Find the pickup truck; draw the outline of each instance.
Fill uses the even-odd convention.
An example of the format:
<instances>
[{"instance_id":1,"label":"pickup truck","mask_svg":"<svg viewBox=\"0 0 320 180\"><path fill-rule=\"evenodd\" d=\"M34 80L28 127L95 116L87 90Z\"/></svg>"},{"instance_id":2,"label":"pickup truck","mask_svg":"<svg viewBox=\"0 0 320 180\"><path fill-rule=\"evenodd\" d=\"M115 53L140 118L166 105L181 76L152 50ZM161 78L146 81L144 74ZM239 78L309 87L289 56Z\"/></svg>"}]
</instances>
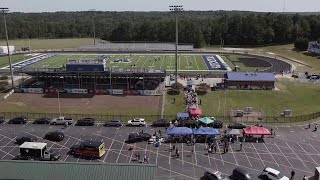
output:
<instances>
[{"instance_id":1,"label":"pickup truck","mask_svg":"<svg viewBox=\"0 0 320 180\"><path fill-rule=\"evenodd\" d=\"M67 123L69 125L73 124L73 119L71 118L61 117L57 117L59 118L55 118L51 120L50 124L53 125L63 125Z\"/></svg>"}]
</instances>

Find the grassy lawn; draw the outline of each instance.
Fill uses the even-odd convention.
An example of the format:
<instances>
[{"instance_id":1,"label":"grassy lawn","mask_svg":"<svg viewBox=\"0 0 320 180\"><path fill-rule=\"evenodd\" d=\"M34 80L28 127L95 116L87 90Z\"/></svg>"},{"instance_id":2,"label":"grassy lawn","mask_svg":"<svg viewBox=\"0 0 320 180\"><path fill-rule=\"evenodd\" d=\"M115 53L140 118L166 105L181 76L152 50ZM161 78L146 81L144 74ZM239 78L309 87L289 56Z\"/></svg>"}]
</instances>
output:
<instances>
[{"instance_id":1,"label":"grassy lawn","mask_svg":"<svg viewBox=\"0 0 320 180\"><path fill-rule=\"evenodd\" d=\"M299 115L303 115L312 113L320 111L319 105L320 97L319 95L320 91L320 85L316 85L312 84L306 86L305 84L297 84L293 82L282 80L276 84L281 90L279 91L242 91L232 90L226 91L226 104L225 101L225 95L223 91L211 92L203 96L199 96L202 102L201 108L204 114L209 115L224 115L224 111L227 116L231 109L236 110L236 109L243 110L247 106L253 107L256 112L262 110L266 115L273 116L277 116L281 113L286 109L293 109L293 116ZM167 96L166 101L167 105L165 111L166 114L176 113L184 110L185 106L183 105L183 101L177 99L184 99L181 97L176 97L176 104L171 104L173 96Z\"/></svg>"},{"instance_id":2,"label":"grassy lawn","mask_svg":"<svg viewBox=\"0 0 320 180\"><path fill-rule=\"evenodd\" d=\"M10 65L9 64L8 56L1 56L0 59L0 68ZM24 60L24 55L15 55L11 56L12 65L13 64L19 62L23 60Z\"/></svg>"},{"instance_id":3,"label":"grassy lawn","mask_svg":"<svg viewBox=\"0 0 320 180\"><path fill-rule=\"evenodd\" d=\"M76 48L82 45L86 45L93 44L93 39L91 38L79 38L77 39L30 39L30 42L31 50L42 49L57 49L72 48ZM21 40L23 39L18 39L16 40L9 40L9 44L15 46L15 50L16 49L22 50L20 49L24 46L25 47L29 46L29 40L27 39ZM2 46L6 45L6 41L2 40L0 40L0 46Z\"/></svg>"},{"instance_id":4,"label":"grassy lawn","mask_svg":"<svg viewBox=\"0 0 320 180\"><path fill-rule=\"evenodd\" d=\"M292 44L287 44L289 45L285 45L271 46L259 48L255 48L254 51L261 53L261 52L264 53L271 52L277 55L296 60L303 62L313 67L312 69L304 66L299 66L298 65L297 70L303 72L305 71L318 72L320 71L320 56L316 57L308 56L310 55L305 55L304 52L296 51L292 49L294 49L294 45Z\"/></svg>"},{"instance_id":5,"label":"grassy lawn","mask_svg":"<svg viewBox=\"0 0 320 180\"><path fill-rule=\"evenodd\" d=\"M228 64L232 64L232 66L230 66L233 70L235 65L239 66L240 70L243 71L252 72L256 70L256 69L260 70L267 69L267 67L249 67L245 66L242 62L241 63L239 58L246 58L245 56L237 55L225 55L223 59L226 59L228 63Z\"/></svg>"}]
</instances>

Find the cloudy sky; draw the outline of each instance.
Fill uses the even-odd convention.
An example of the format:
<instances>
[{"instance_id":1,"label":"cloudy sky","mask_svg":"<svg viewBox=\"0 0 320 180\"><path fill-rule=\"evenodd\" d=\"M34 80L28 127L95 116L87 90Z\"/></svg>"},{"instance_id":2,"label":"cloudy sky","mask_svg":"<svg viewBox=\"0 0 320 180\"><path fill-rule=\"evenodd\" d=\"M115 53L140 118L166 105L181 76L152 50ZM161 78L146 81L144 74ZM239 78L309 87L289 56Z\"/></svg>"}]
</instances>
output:
<instances>
[{"instance_id":1,"label":"cloudy sky","mask_svg":"<svg viewBox=\"0 0 320 180\"><path fill-rule=\"evenodd\" d=\"M184 10L244 10L248 11L279 12L285 11L288 12L315 12L320 11L320 0L182 0L112 0L0 0L0 7L9 7L11 11L28 12L41 12L64 11L85 11L90 9L94 9L104 11L167 11L169 5L184 5Z\"/></svg>"}]
</instances>

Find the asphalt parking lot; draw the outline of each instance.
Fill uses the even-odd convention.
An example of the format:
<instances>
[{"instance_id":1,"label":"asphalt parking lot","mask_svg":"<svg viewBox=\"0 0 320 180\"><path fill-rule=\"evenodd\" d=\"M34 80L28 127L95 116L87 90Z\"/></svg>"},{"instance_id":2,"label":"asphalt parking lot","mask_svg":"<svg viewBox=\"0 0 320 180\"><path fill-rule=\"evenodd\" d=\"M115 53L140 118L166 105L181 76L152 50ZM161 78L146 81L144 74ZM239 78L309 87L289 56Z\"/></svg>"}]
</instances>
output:
<instances>
[{"instance_id":1,"label":"asphalt parking lot","mask_svg":"<svg viewBox=\"0 0 320 180\"><path fill-rule=\"evenodd\" d=\"M146 154L149 158L149 163L157 164L158 168L157 173L157 179L200 179L205 170L213 171L217 170L227 175L231 175L233 169L238 166L245 168L254 175L259 175L265 167L271 167L280 171L289 178L291 170L295 170L296 174L295 179L301 179L305 175L313 175L316 166L319 166L320 158L320 133L311 131L314 129L307 129L303 126L276 126L272 128L276 131L276 138L265 138L265 143L244 142L242 151L239 151L239 143L232 144L228 153L224 154L219 147L217 153L208 155L204 144L197 143L194 147L182 143L174 144L180 150L180 159L171 158L174 153L168 150L174 145L164 143L158 148L144 142L141 143L129 144L124 143L129 133L143 130L152 134L160 128L144 127L128 127L124 126L119 128L113 127L105 127L99 124L90 127L76 126L72 125L66 128L64 126L42 125L36 125L29 123L25 125L4 124L0 125L0 159L10 159L19 154L19 147L15 142L15 138L24 135L32 135L38 138L38 142L44 142L48 143L48 148L53 150L60 151L61 156L60 161L77 162L125 163L139 163L134 160L134 155L139 152L142 158ZM92 140L103 141L106 146L106 154L100 159L85 159L71 156L66 154L71 146L85 140ZM64 132L65 136L64 140L60 142L52 142L42 139L47 132L56 130ZM161 132L165 132L165 128L161 128ZM132 147L132 151L127 150Z\"/></svg>"}]
</instances>

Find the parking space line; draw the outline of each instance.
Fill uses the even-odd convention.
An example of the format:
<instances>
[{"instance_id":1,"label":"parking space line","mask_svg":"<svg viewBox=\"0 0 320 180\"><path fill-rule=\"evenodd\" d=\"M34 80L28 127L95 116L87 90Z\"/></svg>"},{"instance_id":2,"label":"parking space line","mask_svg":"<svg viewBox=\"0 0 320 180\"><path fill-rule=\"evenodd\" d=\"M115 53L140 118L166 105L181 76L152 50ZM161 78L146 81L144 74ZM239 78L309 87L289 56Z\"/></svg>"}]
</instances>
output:
<instances>
[{"instance_id":1,"label":"parking space line","mask_svg":"<svg viewBox=\"0 0 320 180\"><path fill-rule=\"evenodd\" d=\"M171 165L171 161L172 153L171 154L172 148L171 144L170 142L169 149L169 164ZM170 167L171 170L171 166Z\"/></svg>"},{"instance_id":2,"label":"parking space line","mask_svg":"<svg viewBox=\"0 0 320 180\"><path fill-rule=\"evenodd\" d=\"M288 144L289 143L285 142L286 144L291 150L295 155L302 163L304 166L310 170L304 163L301 159L294 151Z\"/></svg>"},{"instance_id":3,"label":"parking space line","mask_svg":"<svg viewBox=\"0 0 320 180\"><path fill-rule=\"evenodd\" d=\"M252 165L249 159L249 157L248 157L244 147L246 146L243 146L242 149L243 150L248 161L251 167L252 167Z\"/></svg>"},{"instance_id":4,"label":"parking space line","mask_svg":"<svg viewBox=\"0 0 320 180\"><path fill-rule=\"evenodd\" d=\"M193 145L194 150L194 154L196 165L198 164L197 161L196 152L195 145Z\"/></svg>"},{"instance_id":5,"label":"parking space line","mask_svg":"<svg viewBox=\"0 0 320 180\"><path fill-rule=\"evenodd\" d=\"M224 161L222 157L220 147L217 141L216 140L216 145L218 149L221 159L221 160L223 164L224 167Z\"/></svg>"},{"instance_id":6,"label":"parking space line","mask_svg":"<svg viewBox=\"0 0 320 180\"><path fill-rule=\"evenodd\" d=\"M157 151L156 160L156 165L158 161L159 149L161 147L157 147Z\"/></svg>"},{"instance_id":7,"label":"parking space line","mask_svg":"<svg viewBox=\"0 0 320 180\"><path fill-rule=\"evenodd\" d=\"M238 166L238 162L233 152L232 148L233 147L229 144L231 152L235 160L237 166Z\"/></svg>"},{"instance_id":8,"label":"parking space line","mask_svg":"<svg viewBox=\"0 0 320 180\"><path fill-rule=\"evenodd\" d=\"M305 150L302 146L301 147L299 143L297 143L300 148L304 150L302 151L305 151L305 155L306 153L310 158L310 160L311 158L313 162L317 165L319 164L311 157L311 155L306 151Z\"/></svg>"},{"instance_id":9,"label":"parking space line","mask_svg":"<svg viewBox=\"0 0 320 180\"><path fill-rule=\"evenodd\" d=\"M263 143L265 147L271 156L273 160L274 160L278 167L279 167L279 165L269 150L265 144L266 143Z\"/></svg>"},{"instance_id":10,"label":"parking space line","mask_svg":"<svg viewBox=\"0 0 320 180\"><path fill-rule=\"evenodd\" d=\"M274 145L278 148L280 152L283 156L284 158L285 156L285 158L288 162L290 165L292 169L293 167L289 160L288 159L281 150L275 142Z\"/></svg>"},{"instance_id":11,"label":"parking space line","mask_svg":"<svg viewBox=\"0 0 320 180\"><path fill-rule=\"evenodd\" d=\"M183 152L183 142L182 144L182 150L181 154L182 158L182 164L184 165Z\"/></svg>"},{"instance_id":12,"label":"parking space line","mask_svg":"<svg viewBox=\"0 0 320 180\"><path fill-rule=\"evenodd\" d=\"M115 135L113 140L112 141L110 145L110 149L111 149L115 139L120 129L119 127ZM103 162L105 162L106 158L108 155L110 150L108 150L103 160Z\"/></svg>"},{"instance_id":13,"label":"parking space line","mask_svg":"<svg viewBox=\"0 0 320 180\"><path fill-rule=\"evenodd\" d=\"M263 165L264 168L265 166L265 164L260 155L255 147L253 143L250 144L254 147L254 148L256 152L259 157L259 158Z\"/></svg>"},{"instance_id":14,"label":"parking space line","mask_svg":"<svg viewBox=\"0 0 320 180\"><path fill-rule=\"evenodd\" d=\"M279 130L277 126L276 125L275 127L277 130L278 132Z\"/></svg>"},{"instance_id":15,"label":"parking space line","mask_svg":"<svg viewBox=\"0 0 320 180\"><path fill-rule=\"evenodd\" d=\"M10 143L15 140L17 136L16 135L13 139L9 138L11 139L7 138L10 140L6 145L5 143L4 147L0 148L0 150L6 153L2 158L2 159L9 154L10 155L14 157L14 156L9 153L14 149L14 148L9 152L3 151L2 149L8 145Z\"/></svg>"},{"instance_id":16,"label":"parking space line","mask_svg":"<svg viewBox=\"0 0 320 180\"><path fill-rule=\"evenodd\" d=\"M318 154L316 155L319 155L320 154L318 150L314 147L312 147L314 146L309 143L309 146L313 148Z\"/></svg>"},{"instance_id":17,"label":"parking space line","mask_svg":"<svg viewBox=\"0 0 320 180\"><path fill-rule=\"evenodd\" d=\"M82 130L79 134L77 138L75 138L71 136L68 136L77 140L82 134L86 128L82 128ZM75 145L77 143L75 142L79 143L80 141L75 141L71 146ZM68 153L64 160L65 162L66 160L69 156L69 155ZM67 136L69 135L64 135Z\"/></svg>"},{"instance_id":18,"label":"parking space line","mask_svg":"<svg viewBox=\"0 0 320 180\"><path fill-rule=\"evenodd\" d=\"M122 152L123 147L125 143L123 143L122 148L121 146L120 152L117 158L116 163L118 163L118 160L120 156L121 153L122 155L121 151ZM125 138L124 141L126 140Z\"/></svg>"}]
</instances>

